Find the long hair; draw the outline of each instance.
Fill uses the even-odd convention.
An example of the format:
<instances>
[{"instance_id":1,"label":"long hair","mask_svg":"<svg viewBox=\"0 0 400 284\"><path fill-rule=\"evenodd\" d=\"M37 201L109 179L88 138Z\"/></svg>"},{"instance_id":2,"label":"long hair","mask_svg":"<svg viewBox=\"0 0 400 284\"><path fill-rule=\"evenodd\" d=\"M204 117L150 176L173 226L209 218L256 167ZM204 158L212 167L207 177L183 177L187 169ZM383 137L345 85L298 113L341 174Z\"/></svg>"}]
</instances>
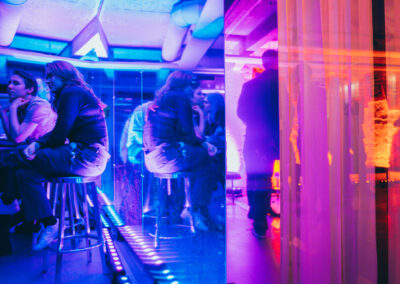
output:
<instances>
[{"instance_id":1,"label":"long hair","mask_svg":"<svg viewBox=\"0 0 400 284\"><path fill-rule=\"evenodd\" d=\"M91 86L85 81L83 76L81 72L71 64L65 61L54 61L50 63L47 63L45 67L46 69L46 73L50 73L61 78L64 84L64 87L80 86L81 87L93 95L96 99L102 111L106 106L95 94Z\"/></svg>"},{"instance_id":2,"label":"long hair","mask_svg":"<svg viewBox=\"0 0 400 284\"><path fill-rule=\"evenodd\" d=\"M210 118L210 122L216 125L216 126L220 126L225 127L225 106L224 97L219 93L212 93L207 95L207 99L210 104L210 112L209 114Z\"/></svg>"},{"instance_id":3,"label":"long hair","mask_svg":"<svg viewBox=\"0 0 400 284\"><path fill-rule=\"evenodd\" d=\"M166 80L165 84L157 91L155 95L154 102L157 106L165 94L172 91L175 92L183 92L188 86L192 86L193 84L193 75L191 72L183 71L175 71L171 73L170 73Z\"/></svg>"}]
</instances>

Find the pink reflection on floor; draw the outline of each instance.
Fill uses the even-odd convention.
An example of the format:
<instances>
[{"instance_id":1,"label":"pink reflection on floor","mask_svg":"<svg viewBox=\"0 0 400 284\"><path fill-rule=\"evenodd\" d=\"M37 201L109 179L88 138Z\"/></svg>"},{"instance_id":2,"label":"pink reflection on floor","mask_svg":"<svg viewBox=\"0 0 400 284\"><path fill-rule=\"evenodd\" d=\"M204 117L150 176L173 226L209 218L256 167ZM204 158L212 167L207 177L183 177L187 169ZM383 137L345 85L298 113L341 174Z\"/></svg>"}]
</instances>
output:
<instances>
[{"instance_id":1,"label":"pink reflection on floor","mask_svg":"<svg viewBox=\"0 0 400 284\"><path fill-rule=\"evenodd\" d=\"M267 238L263 240L256 239L251 233L252 224L251 220L247 218L247 209L248 211L247 200L243 197L236 199L234 206L231 199L227 199L227 283L244 284L262 284L266 283L271 284L276 284L280 283L280 219L268 217L269 227L267 234Z\"/></svg>"}]
</instances>

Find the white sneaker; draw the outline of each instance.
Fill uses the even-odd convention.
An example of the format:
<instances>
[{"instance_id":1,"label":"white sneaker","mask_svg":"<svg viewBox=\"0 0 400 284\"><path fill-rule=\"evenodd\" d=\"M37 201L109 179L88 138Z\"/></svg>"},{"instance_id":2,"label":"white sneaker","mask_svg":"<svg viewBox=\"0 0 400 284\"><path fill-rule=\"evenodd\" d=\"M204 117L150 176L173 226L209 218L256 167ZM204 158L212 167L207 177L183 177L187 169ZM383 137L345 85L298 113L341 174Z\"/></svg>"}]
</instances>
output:
<instances>
[{"instance_id":1,"label":"white sneaker","mask_svg":"<svg viewBox=\"0 0 400 284\"><path fill-rule=\"evenodd\" d=\"M57 222L55 225L49 226L43 229L41 232L37 242L32 248L33 251L38 251L42 250L48 246L53 240L57 238L58 233L59 229L59 222L57 218Z\"/></svg>"},{"instance_id":2,"label":"white sneaker","mask_svg":"<svg viewBox=\"0 0 400 284\"><path fill-rule=\"evenodd\" d=\"M203 231L208 231L209 229L207 225L205 223L205 219L201 214L197 212L194 212L192 213L194 225L195 228L200 230Z\"/></svg>"},{"instance_id":3,"label":"white sneaker","mask_svg":"<svg viewBox=\"0 0 400 284\"><path fill-rule=\"evenodd\" d=\"M15 199L11 204L7 205L4 204L2 199L0 197L0 214L3 215L12 215L20 211L20 207L18 201Z\"/></svg>"},{"instance_id":4,"label":"white sneaker","mask_svg":"<svg viewBox=\"0 0 400 284\"><path fill-rule=\"evenodd\" d=\"M189 211L188 207L185 207L182 212L181 211L180 217L183 219L184 223L190 223L190 221L191 217L192 217L190 212Z\"/></svg>"},{"instance_id":5,"label":"white sneaker","mask_svg":"<svg viewBox=\"0 0 400 284\"><path fill-rule=\"evenodd\" d=\"M38 242L38 240L41 234L45 228L44 229L43 224L40 223L40 230L36 232L33 232L32 235L32 249Z\"/></svg>"}]
</instances>

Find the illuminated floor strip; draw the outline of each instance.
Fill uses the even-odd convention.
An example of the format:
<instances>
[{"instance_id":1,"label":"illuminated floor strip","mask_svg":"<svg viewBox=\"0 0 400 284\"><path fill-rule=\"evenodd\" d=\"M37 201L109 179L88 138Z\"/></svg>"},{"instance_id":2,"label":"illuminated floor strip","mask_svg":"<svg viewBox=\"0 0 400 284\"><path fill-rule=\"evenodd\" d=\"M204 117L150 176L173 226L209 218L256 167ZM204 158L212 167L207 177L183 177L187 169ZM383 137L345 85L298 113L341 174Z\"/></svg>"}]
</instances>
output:
<instances>
[{"instance_id":1,"label":"illuminated floor strip","mask_svg":"<svg viewBox=\"0 0 400 284\"><path fill-rule=\"evenodd\" d=\"M125 284L129 284L133 283L126 274L126 271L124 267L120 257L114 243L110 234L109 229L105 228L103 228L103 234L106 246L106 251L108 259L109 262L115 275L115 280L117 280L112 283Z\"/></svg>"},{"instance_id":2,"label":"illuminated floor strip","mask_svg":"<svg viewBox=\"0 0 400 284\"><path fill-rule=\"evenodd\" d=\"M111 222L113 226L117 228L135 254L137 255L145 266L149 268L149 272L157 279L157 283L179 284L175 277L167 267L164 261L158 255L153 246L153 239L147 241L144 237L142 231L135 231L131 226L126 226L124 222L116 211L114 207L102 191L97 189L100 202L103 206L102 208L108 218ZM110 234L107 228L111 225L104 216L101 216L102 222L106 228L103 228L103 232L106 243L107 252L109 255L110 262L114 271L118 275L117 279L118 283L131 283L127 277L121 261Z\"/></svg>"},{"instance_id":3,"label":"illuminated floor strip","mask_svg":"<svg viewBox=\"0 0 400 284\"><path fill-rule=\"evenodd\" d=\"M113 205L109 205L107 206L103 206L103 209L106 214L111 221L115 227L120 227L125 225L125 222L121 219L119 215L115 210L114 206Z\"/></svg>"},{"instance_id":4,"label":"illuminated floor strip","mask_svg":"<svg viewBox=\"0 0 400 284\"><path fill-rule=\"evenodd\" d=\"M153 276L157 276L157 283L166 283L177 284L179 283L174 276L165 263L160 257L158 253L153 246L153 239L143 236L143 232L130 226L123 226L117 228L121 234L134 252L140 259L144 265L148 268L150 272Z\"/></svg>"},{"instance_id":5,"label":"illuminated floor strip","mask_svg":"<svg viewBox=\"0 0 400 284\"><path fill-rule=\"evenodd\" d=\"M108 257L109 262L111 265L114 272L115 273L120 275L124 275L126 274L125 270L123 266L117 250L109 232L109 229L105 228L103 228L103 234L106 246L106 250Z\"/></svg>"}]
</instances>

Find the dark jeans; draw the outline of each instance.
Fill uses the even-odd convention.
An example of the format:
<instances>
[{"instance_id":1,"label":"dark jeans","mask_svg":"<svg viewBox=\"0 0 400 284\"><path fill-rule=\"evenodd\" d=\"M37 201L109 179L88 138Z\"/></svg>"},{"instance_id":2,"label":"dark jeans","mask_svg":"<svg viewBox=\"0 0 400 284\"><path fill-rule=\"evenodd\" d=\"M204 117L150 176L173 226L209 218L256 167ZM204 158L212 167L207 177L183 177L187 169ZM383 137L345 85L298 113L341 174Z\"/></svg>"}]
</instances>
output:
<instances>
[{"instance_id":1,"label":"dark jeans","mask_svg":"<svg viewBox=\"0 0 400 284\"><path fill-rule=\"evenodd\" d=\"M9 236L9 232L11 220L12 216L8 215L0 215L0 255L5 255L11 253L11 244Z\"/></svg>"},{"instance_id":2,"label":"dark jeans","mask_svg":"<svg viewBox=\"0 0 400 284\"><path fill-rule=\"evenodd\" d=\"M109 155L105 148L100 145L96 145L90 148L79 148L75 150L75 158L72 160L72 147L68 144L55 148L44 148L38 150L34 159L30 161L24 159L22 152L23 147L17 151L18 158L16 175L18 192L21 197L24 208L25 216L27 221L33 221L52 216L52 212L43 184L47 178L61 176L98 176L104 171ZM0 159L0 167L14 166L11 161L5 161L13 159L12 155L8 160Z\"/></svg>"},{"instance_id":3,"label":"dark jeans","mask_svg":"<svg viewBox=\"0 0 400 284\"><path fill-rule=\"evenodd\" d=\"M271 205L271 185L270 178L272 174L247 174L247 193L249 208L248 218L253 219L254 221L254 228L262 233L264 231L268 228L266 217L268 213L272 212Z\"/></svg>"},{"instance_id":4,"label":"dark jeans","mask_svg":"<svg viewBox=\"0 0 400 284\"><path fill-rule=\"evenodd\" d=\"M4 168L0 170L0 192L4 193L3 194L3 197L8 200L11 201L17 197L16 190L16 186L15 169L13 168ZM14 151L15 152L17 146L13 147L9 146L10 147L4 147L4 140L0 140L0 151L3 152L10 152ZM13 143L8 141L7 141L9 143Z\"/></svg>"},{"instance_id":5,"label":"dark jeans","mask_svg":"<svg viewBox=\"0 0 400 284\"><path fill-rule=\"evenodd\" d=\"M179 146L172 146L165 143L158 146L152 151L145 154L145 163L148 170L154 173L172 173L182 171L187 171L191 172L190 185L190 191L192 206L193 210L205 210L210 204L213 190L216 188L217 179L217 175L210 157L206 149L200 146L194 146L186 144L183 147Z\"/></svg>"}]
</instances>

